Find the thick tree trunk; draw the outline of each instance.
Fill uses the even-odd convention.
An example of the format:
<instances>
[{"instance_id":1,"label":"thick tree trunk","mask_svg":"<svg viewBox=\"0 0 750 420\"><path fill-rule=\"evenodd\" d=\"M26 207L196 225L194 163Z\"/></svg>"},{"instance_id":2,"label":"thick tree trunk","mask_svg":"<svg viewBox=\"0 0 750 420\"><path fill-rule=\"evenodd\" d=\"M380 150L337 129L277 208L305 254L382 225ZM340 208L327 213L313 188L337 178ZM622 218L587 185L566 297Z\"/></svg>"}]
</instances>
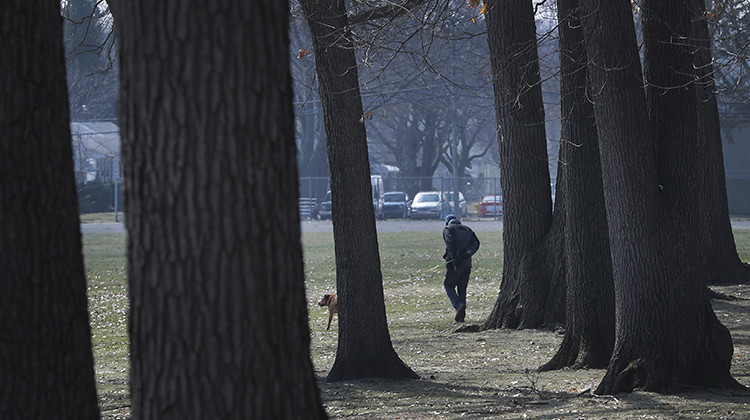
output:
<instances>
[{"instance_id":1,"label":"thick tree trunk","mask_svg":"<svg viewBox=\"0 0 750 420\"><path fill-rule=\"evenodd\" d=\"M664 202L673 226L674 249L679 267L670 283L669 303L675 325L691 326L672 336L673 349L677 354L669 380L671 384L723 388L739 386L729 373L729 366L733 354L731 338L728 331L716 318L708 301L705 286L709 271L704 258L704 245L701 241L702 208L694 206L695 197L703 196L714 186L706 183L705 161L706 149L702 140L692 55L679 40L691 38L693 14L688 4L671 5L660 1L644 0L642 4L643 14L645 76L647 81L647 109L656 141L657 167ZM678 351L686 348L700 349L692 352Z\"/></svg>"},{"instance_id":2,"label":"thick tree trunk","mask_svg":"<svg viewBox=\"0 0 750 420\"><path fill-rule=\"evenodd\" d=\"M121 117L122 121L130 298L132 416L136 418L324 418L310 356L299 217L297 209L298 185L291 82L288 58L288 9L285 2L265 3L217 0L170 3L137 0L122 3L118 17L121 70Z\"/></svg>"},{"instance_id":3,"label":"thick tree trunk","mask_svg":"<svg viewBox=\"0 0 750 420\"><path fill-rule=\"evenodd\" d=\"M373 377L398 378L418 378L417 374L404 364L393 349L387 325L374 211L372 204L368 152L355 56L350 37L343 0L302 0L302 4L311 31L327 136L328 161L331 174L332 207L339 305L339 335L336 359L327 379L333 381Z\"/></svg>"},{"instance_id":4,"label":"thick tree trunk","mask_svg":"<svg viewBox=\"0 0 750 420\"><path fill-rule=\"evenodd\" d=\"M0 44L4 57L0 62L0 230L0 309L0 419L99 419L86 294L86 287L73 166L60 3L14 0L4 4Z\"/></svg>"},{"instance_id":5,"label":"thick tree trunk","mask_svg":"<svg viewBox=\"0 0 750 420\"><path fill-rule=\"evenodd\" d=\"M593 113L593 106L586 96L587 73L586 68L587 58L584 47L577 0L557 0L560 33L562 134L559 166L562 176L558 176L558 190L562 186L565 193L565 245L567 293L565 335L557 354L539 369L543 371L570 367L605 368L612 353L614 341L614 296L611 260L605 208L596 124Z\"/></svg>"},{"instance_id":6,"label":"thick tree trunk","mask_svg":"<svg viewBox=\"0 0 750 420\"><path fill-rule=\"evenodd\" d=\"M510 1L488 1L486 17L498 128L498 136L503 204L503 220L504 266L501 286L497 302L482 328L535 328L547 323L564 323L564 278L562 251L563 218L556 218L553 228L552 206L540 75L536 45L536 34L532 4L525 0Z\"/></svg>"},{"instance_id":7,"label":"thick tree trunk","mask_svg":"<svg viewBox=\"0 0 750 420\"><path fill-rule=\"evenodd\" d=\"M732 355L730 335L716 320L707 299L706 290L695 264L690 263L694 250L686 242L673 223L679 216L672 213L670 200L683 200L668 189L676 188L662 166L659 172L654 138L667 127L680 130L655 108L659 105L651 98L649 111L655 116L653 125L649 123L630 4L627 0L581 0L584 31L588 34L586 51L590 59L588 68L600 147L615 288L616 330L614 351L605 376L595 393L609 394L641 388L654 391L666 391L675 386L683 385L720 388L741 387L729 374L729 364ZM670 55L664 61L681 73L686 73L674 50L679 48L661 37L660 28L651 27L644 35L647 45L663 44L660 53ZM671 14L679 15L672 4L670 13L657 13L658 19L644 23L667 22L675 31L683 26ZM655 76L661 63L648 59L647 72ZM647 56L658 52L647 49Z\"/></svg>"},{"instance_id":8,"label":"thick tree trunk","mask_svg":"<svg viewBox=\"0 0 750 420\"><path fill-rule=\"evenodd\" d=\"M598 133L615 285L616 325L615 349L606 375L597 389L597 393L616 393L640 387L650 390L663 388L668 369L665 359L670 357L671 349L668 337L668 309L663 300L667 295L669 276L675 265L662 254L667 245L666 212L661 208L652 137L648 128L640 66L629 2L625 0L581 0L584 31L588 34L587 53L591 60L588 67Z\"/></svg>"},{"instance_id":9,"label":"thick tree trunk","mask_svg":"<svg viewBox=\"0 0 750 420\"><path fill-rule=\"evenodd\" d=\"M706 16L705 0L695 0L691 3L692 19L692 35L691 40L694 47L693 61L697 83L696 89L697 97L698 115L702 128L703 157L700 161L701 165L700 173L704 174L703 182L704 186L702 193L695 197L694 207L698 209L701 219L702 235L701 239L708 266L707 284L737 284L750 282L750 265L742 262L738 255L729 218L721 133L717 100L715 92L714 71L712 62L711 43Z\"/></svg>"},{"instance_id":10,"label":"thick tree trunk","mask_svg":"<svg viewBox=\"0 0 750 420\"><path fill-rule=\"evenodd\" d=\"M311 113L299 115L299 124L303 127L299 132L301 138L298 151L298 156L300 172L300 177L327 177L329 172L327 165L326 151L323 118L314 108ZM326 190L321 193L325 194Z\"/></svg>"}]
</instances>

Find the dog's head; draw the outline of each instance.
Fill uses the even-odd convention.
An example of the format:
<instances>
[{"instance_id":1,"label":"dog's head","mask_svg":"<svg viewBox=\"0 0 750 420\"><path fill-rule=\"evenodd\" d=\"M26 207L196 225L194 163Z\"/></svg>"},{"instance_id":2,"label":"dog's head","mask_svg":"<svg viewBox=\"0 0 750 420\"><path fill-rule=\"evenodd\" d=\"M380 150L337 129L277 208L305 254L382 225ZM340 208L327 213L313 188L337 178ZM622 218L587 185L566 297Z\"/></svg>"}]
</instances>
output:
<instances>
[{"instance_id":1,"label":"dog's head","mask_svg":"<svg viewBox=\"0 0 750 420\"><path fill-rule=\"evenodd\" d=\"M329 294L325 294L319 303L318 302L319 306L326 306L328 305L331 298L331 295Z\"/></svg>"}]
</instances>

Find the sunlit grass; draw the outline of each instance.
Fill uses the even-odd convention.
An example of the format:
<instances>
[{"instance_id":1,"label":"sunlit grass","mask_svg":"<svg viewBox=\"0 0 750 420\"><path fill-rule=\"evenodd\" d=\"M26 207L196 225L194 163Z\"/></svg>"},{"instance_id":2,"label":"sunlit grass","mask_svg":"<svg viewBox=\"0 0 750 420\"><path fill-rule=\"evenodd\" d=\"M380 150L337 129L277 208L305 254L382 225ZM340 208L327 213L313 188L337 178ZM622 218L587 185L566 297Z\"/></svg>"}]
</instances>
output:
<instances>
[{"instance_id":1,"label":"sunlit grass","mask_svg":"<svg viewBox=\"0 0 750 420\"><path fill-rule=\"evenodd\" d=\"M116 218L114 212L104 212L102 213L90 213L78 215L81 223L114 223ZM124 218L124 212L118 212L117 217L117 222L123 222Z\"/></svg>"},{"instance_id":2,"label":"sunlit grass","mask_svg":"<svg viewBox=\"0 0 750 420\"><path fill-rule=\"evenodd\" d=\"M734 230L735 244L736 242L737 250L741 260L750 263L750 229L743 229L741 230Z\"/></svg>"},{"instance_id":3,"label":"sunlit grass","mask_svg":"<svg viewBox=\"0 0 750 420\"><path fill-rule=\"evenodd\" d=\"M129 342L127 324L128 305L125 247L126 234L83 234L84 256L88 280L88 289L90 320L92 327L92 341L95 361L97 386L103 414L129 404Z\"/></svg>"},{"instance_id":4,"label":"sunlit grass","mask_svg":"<svg viewBox=\"0 0 750 420\"><path fill-rule=\"evenodd\" d=\"M431 340L461 340L451 333L456 325L452 322L453 313L442 286L444 267L442 257L444 246L440 231L430 232L379 233L379 238L384 290L389 327L394 346L408 364L416 363L422 355L422 345ZM129 351L127 329L128 300L124 233L83 235L85 260L89 284L89 303L96 368L96 376L103 418L114 418L129 405ZM322 377L332 365L335 352L337 326L335 318L330 331L326 331L327 311L316 304L322 294L335 292L336 284L333 238L332 233L305 233L302 238L305 262L306 288L311 335L312 356L316 371ZM469 308L467 322L479 322L487 316L498 294L502 264L501 232L483 232L478 234L482 245L474 259L469 291ZM750 263L750 230L734 230L738 253L743 260ZM441 361L447 354L428 355L435 369L439 369Z\"/></svg>"}]
</instances>

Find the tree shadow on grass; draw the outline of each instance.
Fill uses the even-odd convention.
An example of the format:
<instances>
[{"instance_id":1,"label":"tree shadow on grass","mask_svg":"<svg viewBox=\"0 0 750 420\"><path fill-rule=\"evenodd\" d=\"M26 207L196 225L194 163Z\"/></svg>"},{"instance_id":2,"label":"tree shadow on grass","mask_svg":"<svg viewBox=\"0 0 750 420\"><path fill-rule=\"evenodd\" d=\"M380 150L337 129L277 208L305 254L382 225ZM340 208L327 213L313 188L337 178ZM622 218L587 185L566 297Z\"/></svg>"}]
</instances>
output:
<instances>
[{"instance_id":1,"label":"tree shadow on grass","mask_svg":"<svg viewBox=\"0 0 750 420\"><path fill-rule=\"evenodd\" d=\"M457 383L447 383L432 379L401 381L370 379L337 383L321 383L321 395L330 417L393 418L428 418L432 417L453 418L521 417L525 414L531 418L558 418L575 413L593 418L608 418L619 417L628 418L646 413L674 414L674 409L652 398L658 394L643 393L625 394L618 396L595 396L588 390L581 392L550 392L539 389L532 383L502 387L469 385Z\"/></svg>"},{"instance_id":2,"label":"tree shadow on grass","mask_svg":"<svg viewBox=\"0 0 750 420\"><path fill-rule=\"evenodd\" d=\"M655 416L659 418L677 418L689 415L715 415L721 412L743 416L737 409L748 397L719 392L703 391L690 391L672 395L666 395L637 391L633 393L613 396L595 396L588 390L581 392L547 392L525 385L506 387L480 386L442 382L430 379L399 381L371 379L336 383L321 383L321 394L327 411L330 417L365 418L523 418L549 419L565 417L608 418L633 418L643 416Z\"/></svg>"},{"instance_id":3,"label":"tree shadow on grass","mask_svg":"<svg viewBox=\"0 0 750 420\"><path fill-rule=\"evenodd\" d=\"M432 379L408 380L399 381L393 380L369 379L332 383L324 383L321 378L320 388L321 395L327 410L332 417L357 415L369 418L377 418L449 416L478 416L499 415L519 412L540 405L553 406L573 396L551 393L537 393L530 389L501 389L490 386L477 386L458 383L447 383Z\"/></svg>"}]
</instances>

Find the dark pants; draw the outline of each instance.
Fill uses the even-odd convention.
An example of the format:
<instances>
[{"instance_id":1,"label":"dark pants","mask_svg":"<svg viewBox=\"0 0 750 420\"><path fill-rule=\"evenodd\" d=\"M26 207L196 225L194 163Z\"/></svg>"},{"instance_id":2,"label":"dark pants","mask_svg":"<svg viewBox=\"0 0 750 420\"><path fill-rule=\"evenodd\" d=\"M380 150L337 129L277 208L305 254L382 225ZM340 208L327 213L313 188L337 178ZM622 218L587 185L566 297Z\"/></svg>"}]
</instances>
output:
<instances>
[{"instance_id":1,"label":"dark pants","mask_svg":"<svg viewBox=\"0 0 750 420\"><path fill-rule=\"evenodd\" d=\"M467 288L471 269L470 267L459 267L455 270L451 264L449 264L446 269L444 284L445 291L449 298L454 309L458 309L461 304L466 305Z\"/></svg>"}]
</instances>

